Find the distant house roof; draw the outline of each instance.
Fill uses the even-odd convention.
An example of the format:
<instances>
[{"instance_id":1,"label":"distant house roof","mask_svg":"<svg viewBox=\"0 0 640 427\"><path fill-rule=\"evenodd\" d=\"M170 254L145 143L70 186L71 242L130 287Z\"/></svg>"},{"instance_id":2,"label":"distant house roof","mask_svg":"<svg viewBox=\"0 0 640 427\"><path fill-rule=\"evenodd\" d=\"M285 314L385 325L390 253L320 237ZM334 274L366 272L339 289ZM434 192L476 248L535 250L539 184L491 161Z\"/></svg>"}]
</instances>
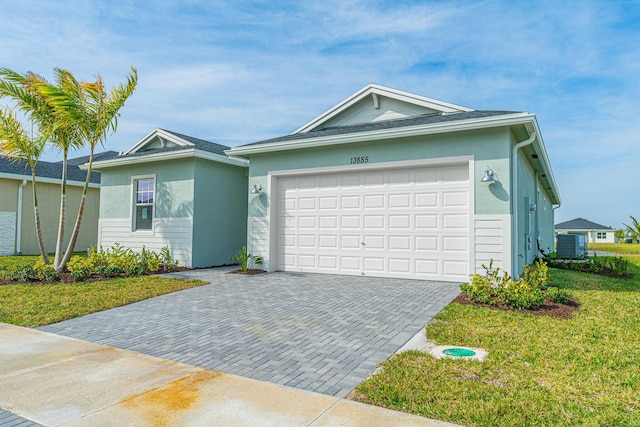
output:
<instances>
[{"instance_id":1,"label":"distant house roof","mask_svg":"<svg viewBox=\"0 0 640 427\"><path fill-rule=\"evenodd\" d=\"M347 126L342 126L326 128L299 133L294 133L289 135L243 145L243 147L280 142L313 138L325 136L329 136L372 131L412 126L444 123L504 115L514 114L518 112L510 111L473 110L473 111L445 114L433 113L435 114L426 114L414 117L366 123Z\"/></svg>"},{"instance_id":2,"label":"distant house roof","mask_svg":"<svg viewBox=\"0 0 640 427\"><path fill-rule=\"evenodd\" d=\"M27 162L21 161L16 162L0 155L0 175L13 175L17 178L31 179L31 169ZM39 161L36 167L36 177L49 179L60 180L62 176L62 161L57 162ZM82 182L86 181L87 171L79 169L79 165L86 163L88 160L88 156L83 156L67 160L67 179L70 181ZM116 157L118 153L114 151L106 151L108 152L94 154L94 159L103 159ZM96 184L100 183L100 172L91 172L90 183Z\"/></svg>"},{"instance_id":3,"label":"distant house roof","mask_svg":"<svg viewBox=\"0 0 640 427\"><path fill-rule=\"evenodd\" d=\"M555 225L555 230L612 230L612 228L595 223L586 219L581 218L577 218L572 220L566 221Z\"/></svg>"}]
</instances>

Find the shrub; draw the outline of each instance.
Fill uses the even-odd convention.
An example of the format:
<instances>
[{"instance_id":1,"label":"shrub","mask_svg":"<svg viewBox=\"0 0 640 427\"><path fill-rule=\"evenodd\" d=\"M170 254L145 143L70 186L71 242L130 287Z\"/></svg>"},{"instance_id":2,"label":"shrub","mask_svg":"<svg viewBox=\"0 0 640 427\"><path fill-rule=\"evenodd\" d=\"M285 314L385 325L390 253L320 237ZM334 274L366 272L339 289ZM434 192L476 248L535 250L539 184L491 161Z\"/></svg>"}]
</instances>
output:
<instances>
[{"instance_id":1,"label":"shrub","mask_svg":"<svg viewBox=\"0 0 640 427\"><path fill-rule=\"evenodd\" d=\"M178 264L177 260L172 259L171 253L168 246L166 246L161 249L160 253L160 257L163 261L164 265L164 271L175 268Z\"/></svg>"},{"instance_id":2,"label":"shrub","mask_svg":"<svg viewBox=\"0 0 640 427\"><path fill-rule=\"evenodd\" d=\"M68 261L67 265L67 269L72 273L75 271L83 269L85 270L92 271L94 267L91 261L83 256L75 255Z\"/></svg>"},{"instance_id":3,"label":"shrub","mask_svg":"<svg viewBox=\"0 0 640 427\"><path fill-rule=\"evenodd\" d=\"M79 267L72 271L71 272L70 274L72 278L75 282L80 282L85 280L90 276L91 272L92 271L85 267Z\"/></svg>"},{"instance_id":4,"label":"shrub","mask_svg":"<svg viewBox=\"0 0 640 427\"><path fill-rule=\"evenodd\" d=\"M124 273L125 269L117 265L109 265L107 266L99 266L94 269L94 272L102 276L114 278L115 277L119 277Z\"/></svg>"},{"instance_id":5,"label":"shrub","mask_svg":"<svg viewBox=\"0 0 640 427\"><path fill-rule=\"evenodd\" d=\"M16 281L29 282L37 278L36 272L33 267L34 266L28 265L17 265L10 273L10 279Z\"/></svg>"},{"instance_id":6,"label":"shrub","mask_svg":"<svg viewBox=\"0 0 640 427\"><path fill-rule=\"evenodd\" d=\"M263 258L259 256L255 256L249 253L245 245L236 253L237 254L233 257L229 259L239 264L241 271L247 271L256 265L261 265L263 262Z\"/></svg>"},{"instance_id":7,"label":"shrub","mask_svg":"<svg viewBox=\"0 0 640 427\"><path fill-rule=\"evenodd\" d=\"M545 298L543 292L537 285L537 283L523 280L517 281L510 281L496 291L499 300L510 307L517 309L535 309L541 306L544 302Z\"/></svg>"},{"instance_id":8,"label":"shrub","mask_svg":"<svg viewBox=\"0 0 640 427\"><path fill-rule=\"evenodd\" d=\"M537 259L533 264L524 265L523 268L522 280L527 283L533 287L537 287L541 289L545 289L549 286L548 271L548 266L546 262L541 259Z\"/></svg>"},{"instance_id":9,"label":"shrub","mask_svg":"<svg viewBox=\"0 0 640 427\"><path fill-rule=\"evenodd\" d=\"M545 297L542 289L548 287L548 267L542 260L530 265L524 265L521 280L513 281L507 272L500 273L500 268L493 268L493 259L488 266L482 264L485 274L474 274L470 283L461 285L460 289L467 293L470 300L480 303L496 304L501 303L516 309L536 309L544 303Z\"/></svg>"},{"instance_id":10,"label":"shrub","mask_svg":"<svg viewBox=\"0 0 640 427\"><path fill-rule=\"evenodd\" d=\"M566 304L569 300L570 296L571 296L569 292L563 289L560 289L556 287L549 287L546 291L546 295L552 300L557 303L562 304Z\"/></svg>"},{"instance_id":11,"label":"shrub","mask_svg":"<svg viewBox=\"0 0 640 427\"><path fill-rule=\"evenodd\" d=\"M48 281L59 281L60 277L58 273L54 270L53 264L45 264L41 258L37 260L33 267L35 272L38 279Z\"/></svg>"},{"instance_id":12,"label":"shrub","mask_svg":"<svg viewBox=\"0 0 640 427\"><path fill-rule=\"evenodd\" d=\"M141 265L134 265L125 269L125 274L128 276L135 276L144 275L146 271Z\"/></svg>"}]
</instances>

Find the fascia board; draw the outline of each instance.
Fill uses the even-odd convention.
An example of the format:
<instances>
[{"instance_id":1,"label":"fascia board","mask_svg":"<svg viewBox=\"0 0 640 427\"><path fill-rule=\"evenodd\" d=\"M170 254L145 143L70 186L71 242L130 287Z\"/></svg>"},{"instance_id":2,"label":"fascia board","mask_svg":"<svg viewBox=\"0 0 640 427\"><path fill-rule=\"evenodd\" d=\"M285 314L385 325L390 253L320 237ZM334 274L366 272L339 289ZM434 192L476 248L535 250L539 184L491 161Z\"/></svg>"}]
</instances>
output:
<instances>
[{"instance_id":1,"label":"fascia board","mask_svg":"<svg viewBox=\"0 0 640 427\"><path fill-rule=\"evenodd\" d=\"M6 173L0 173L0 178L4 179L21 180L26 180L30 182L32 181L32 177L29 175L22 175ZM61 179L52 178L36 176L36 183L61 184ZM83 187L85 183L84 181L67 180L67 185ZM89 188L100 188L100 184L93 183L89 183Z\"/></svg>"},{"instance_id":2,"label":"fascia board","mask_svg":"<svg viewBox=\"0 0 640 427\"><path fill-rule=\"evenodd\" d=\"M329 120L338 115L347 109L368 96L373 93L395 99L405 102L418 105L425 107L442 111L448 113L461 111L466 112L473 111L473 109L450 103L410 93L371 83L344 100L294 131L291 134L296 134L306 132L316 127L321 123Z\"/></svg>"},{"instance_id":3,"label":"fascia board","mask_svg":"<svg viewBox=\"0 0 640 427\"><path fill-rule=\"evenodd\" d=\"M180 146L194 146L194 144L161 129L157 128L148 134L132 147L124 153L125 155L137 152L141 148L151 141L154 137L159 136L176 144Z\"/></svg>"},{"instance_id":4,"label":"fascia board","mask_svg":"<svg viewBox=\"0 0 640 427\"><path fill-rule=\"evenodd\" d=\"M453 122L403 127L347 134L336 135L298 140L283 141L274 143L235 147L224 152L228 155L244 156L248 154L267 153L267 152L318 147L337 144L342 144L386 139L434 134L478 129L519 124L530 122L532 115L525 113L518 113L505 116L492 117Z\"/></svg>"},{"instance_id":5,"label":"fascia board","mask_svg":"<svg viewBox=\"0 0 640 427\"><path fill-rule=\"evenodd\" d=\"M541 132L540 131L535 115L532 115L532 124L538 137L535 144L534 144L537 148L538 156L542 158L543 162L542 163L544 171L546 175L547 179L551 185L551 190L554 196L557 201L557 206L561 205L561 199L555 178L549 161L548 156Z\"/></svg>"},{"instance_id":6,"label":"fascia board","mask_svg":"<svg viewBox=\"0 0 640 427\"><path fill-rule=\"evenodd\" d=\"M156 153L138 157L118 158L95 162L93 164L93 169L98 170L120 166L133 165L158 161L162 161L179 159L192 157L205 159L237 166L248 167L249 162L247 160L206 152L194 148L168 153ZM88 162L79 167L84 170L88 170Z\"/></svg>"},{"instance_id":7,"label":"fascia board","mask_svg":"<svg viewBox=\"0 0 640 427\"><path fill-rule=\"evenodd\" d=\"M385 96L406 102L442 111L446 113L457 112L468 112L473 111L473 109L466 107L427 97L382 86L376 85L372 85L371 91L379 95Z\"/></svg>"}]
</instances>

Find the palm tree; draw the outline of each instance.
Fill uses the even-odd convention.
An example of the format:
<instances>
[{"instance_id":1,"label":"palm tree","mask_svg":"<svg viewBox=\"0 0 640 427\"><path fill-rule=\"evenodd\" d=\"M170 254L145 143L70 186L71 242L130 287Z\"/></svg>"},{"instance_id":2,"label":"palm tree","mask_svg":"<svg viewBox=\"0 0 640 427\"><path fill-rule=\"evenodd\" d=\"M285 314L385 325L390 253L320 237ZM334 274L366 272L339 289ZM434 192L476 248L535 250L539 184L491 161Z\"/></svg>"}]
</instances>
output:
<instances>
[{"instance_id":1,"label":"palm tree","mask_svg":"<svg viewBox=\"0 0 640 427\"><path fill-rule=\"evenodd\" d=\"M28 164L31 170L33 202L36 235L39 248L44 261L48 265L50 262L43 241L39 212L36 185L36 176L35 172L37 164L44 150L46 142L46 136L39 135L30 137L27 131L24 130L21 123L13 112L8 109L4 108L0 110L0 154L16 162L24 161Z\"/></svg>"},{"instance_id":2,"label":"palm tree","mask_svg":"<svg viewBox=\"0 0 640 427\"><path fill-rule=\"evenodd\" d=\"M1 150L3 155L16 161L23 160L27 162L31 169L34 212L37 239L41 254L46 264L50 263L48 256L43 243L38 204L35 175L36 165L43 152L48 139L55 130L55 119L53 110L36 88L47 80L34 73L21 74L3 67L0 71L0 97L9 97L17 104L17 108L25 114L30 120L32 125L37 128L37 137L29 137L23 128L15 114L6 110L2 111L2 136L3 142Z\"/></svg>"},{"instance_id":3,"label":"palm tree","mask_svg":"<svg viewBox=\"0 0 640 427\"><path fill-rule=\"evenodd\" d=\"M127 77L127 84L121 84L113 88L108 92L105 88L102 78L99 74L95 82L81 82L80 89L79 103L75 105L76 99L74 93L70 99L67 94L58 94L52 93L52 103L63 121L76 122L83 142L89 145L90 153L86 178L80 203L73 230L63 258L54 263L56 270L63 271L73 252L79 231L89 186L95 148L99 143L103 146L108 133L116 132L119 115L119 111L135 89L137 84L137 70L131 66L131 72ZM69 108L72 104L76 108Z\"/></svg>"},{"instance_id":4,"label":"palm tree","mask_svg":"<svg viewBox=\"0 0 640 427\"><path fill-rule=\"evenodd\" d=\"M626 231L630 233L632 239L636 240L636 243L640 237L640 223L635 217L631 216L629 217L633 220L633 224L632 226L622 223L626 226Z\"/></svg>"},{"instance_id":5,"label":"palm tree","mask_svg":"<svg viewBox=\"0 0 640 427\"><path fill-rule=\"evenodd\" d=\"M137 84L137 70L131 66L131 73L128 77L126 84L117 86L107 93L102 80L98 74L96 82L79 82L70 71L58 68L54 69L55 83L50 83L45 79L33 73L21 74L8 69L0 69L0 97L4 96L12 98L23 112L31 117L46 137L41 141L43 145L48 141L62 152L62 164L60 213L54 263L54 269L58 272L63 271L73 251L78 235L89 186L95 148L99 143L103 145L108 133L116 130L119 111L134 90ZM90 147L89 167L78 212L67 250L63 252L65 227L67 183L67 161L69 151L86 145Z\"/></svg>"}]
</instances>

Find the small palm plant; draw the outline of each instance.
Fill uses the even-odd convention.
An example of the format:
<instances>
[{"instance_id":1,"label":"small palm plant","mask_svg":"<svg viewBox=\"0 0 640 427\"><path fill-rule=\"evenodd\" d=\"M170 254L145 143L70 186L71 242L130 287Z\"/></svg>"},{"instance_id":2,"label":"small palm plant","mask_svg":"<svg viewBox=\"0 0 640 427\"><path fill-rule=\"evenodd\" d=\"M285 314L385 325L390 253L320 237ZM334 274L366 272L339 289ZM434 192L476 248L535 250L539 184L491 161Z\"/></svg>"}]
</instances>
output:
<instances>
[{"instance_id":1,"label":"small palm plant","mask_svg":"<svg viewBox=\"0 0 640 427\"><path fill-rule=\"evenodd\" d=\"M260 265L264 262L262 257L253 255L249 253L246 246L243 246L236 254L235 256L229 259L238 263L242 272L246 272L256 265Z\"/></svg>"}]
</instances>

